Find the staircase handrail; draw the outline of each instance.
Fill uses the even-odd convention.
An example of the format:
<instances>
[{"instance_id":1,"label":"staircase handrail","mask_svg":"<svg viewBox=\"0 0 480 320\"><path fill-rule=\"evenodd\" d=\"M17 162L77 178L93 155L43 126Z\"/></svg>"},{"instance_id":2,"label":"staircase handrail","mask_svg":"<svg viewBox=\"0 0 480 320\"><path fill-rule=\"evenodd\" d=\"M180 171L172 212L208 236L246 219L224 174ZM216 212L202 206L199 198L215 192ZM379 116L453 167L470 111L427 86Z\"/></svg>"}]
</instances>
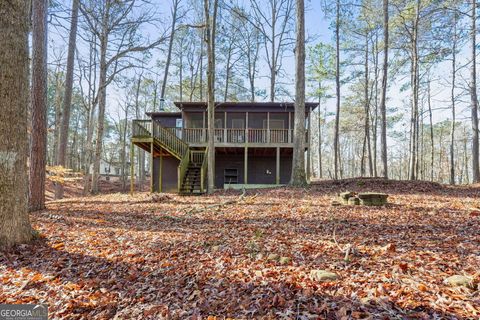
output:
<instances>
[{"instance_id":1,"label":"staircase handrail","mask_svg":"<svg viewBox=\"0 0 480 320\"><path fill-rule=\"evenodd\" d=\"M178 192L180 193L185 176L190 160L190 151L187 147L187 149L184 156L182 158L180 162L177 171L178 169Z\"/></svg>"},{"instance_id":2,"label":"staircase handrail","mask_svg":"<svg viewBox=\"0 0 480 320\"><path fill-rule=\"evenodd\" d=\"M169 151L180 159L183 159L188 149L189 149L188 144L178 137L173 133L162 126L156 121L152 121L152 127L153 129L152 136L161 143L163 147L164 147Z\"/></svg>"}]
</instances>

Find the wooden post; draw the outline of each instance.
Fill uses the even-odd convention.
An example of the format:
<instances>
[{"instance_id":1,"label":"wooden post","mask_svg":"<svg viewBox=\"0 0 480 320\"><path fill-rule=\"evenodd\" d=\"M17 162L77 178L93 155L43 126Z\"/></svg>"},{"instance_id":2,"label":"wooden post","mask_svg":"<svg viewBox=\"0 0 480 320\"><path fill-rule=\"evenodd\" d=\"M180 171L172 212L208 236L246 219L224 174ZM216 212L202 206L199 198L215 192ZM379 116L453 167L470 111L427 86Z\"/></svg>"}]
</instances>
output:
<instances>
[{"instance_id":1,"label":"wooden post","mask_svg":"<svg viewBox=\"0 0 480 320\"><path fill-rule=\"evenodd\" d=\"M267 112L267 143L270 143L270 114L271 113Z\"/></svg>"},{"instance_id":2,"label":"wooden post","mask_svg":"<svg viewBox=\"0 0 480 320\"><path fill-rule=\"evenodd\" d=\"M134 192L134 178L135 180L134 173L135 173L134 166L134 146L133 142L131 142L130 159L130 192L132 196Z\"/></svg>"},{"instance_id":3,"label":"wooden post","mask_svg":"<svg viewBox=\"0 0 480 320\"><path fill-rule=\"evenodd\" d=\"M201 142L206 142L207 139L206 138L207 131L206 127L206 123L205 119L206 121L205 111L202 112L203 119L202 126L203 126L202 133L203 136Z\"/></svg>"},{"instance_id":4,"label":"wooden post","mask_svg":"<svg viewBox=\"0 0 480 320\"><path fill-rule=\"evenodd\" d=\"M245 147L244 150L244 184L248 184L248 147Z\"/></svg>"},{"instance_id":5,"label":"wooden post","mask_svg":"<svg viewBox=\"0 0 480 320\"><path fill-rule=\"evenodd\" d=\"M291 112L288 112L288 134L287 132L288 139L288 143L291 143L292 139L291 138Z\"/></svg>"},{"instance_id":6,"label":"wooden post","mask_svg":"<svg viewBox=\"0 0 480 320\"><path fill-rule=\"evenodd\" d=\"M163 192L163 160L163 154L161 154L160 157L159 174L159 192Z\"/></svg>"},{"instance_id":7,"label":"wooden post","mask_svg":"<svg viewBox=\"0 0 480 320\"><path fill-rule=\"evenodd\" d=\"M280 147L277 147L276 150L276 183L277 185L280 184Z\"/></svg>"},{"instance_id":8,"label":"wooden post","mask_svg":"<svg viewBox=\"0 0 480 320\"><path fill-rule=\"evenodd\" d=\"M224 126L223 124L224 130L224 141L222 142L227 143L227 113L225 110L224 115Z\"/></svg>"},{"instance_id":9,"label":"wooden post","mask_svg":"<svg viewBox=\"0 0 480 320\"><path fill-rule=\"evenodd\" d=\"M246 112L245 128L245 143L248 143L248 112Z\"/></svg>"},{"instance_id":10,"label":"wooden post","mask_svg":"<svg viewBox=\"0 0 480 320\"><path fill-rule=\"evenodd\" d=\"M307 136L308 140L307 151L307 181L310 181L311 171L311 127L311 110L308 110L308 123Z\"/></svg>"},{"instance_id":11,"label":"wooden post","mask_svg":"<svg viewBox=\"0 0 480 320\"><path fill-rule=\"evenodd\" d=\"M152 137L150 149L151 154L150 169L150 173L151 177L150 182L150 192L153 193L154 191L154 183L153 176L154 176L153 172L154 164L153 166L154 158L154 141Z\"/></svg>"}]
</instances>

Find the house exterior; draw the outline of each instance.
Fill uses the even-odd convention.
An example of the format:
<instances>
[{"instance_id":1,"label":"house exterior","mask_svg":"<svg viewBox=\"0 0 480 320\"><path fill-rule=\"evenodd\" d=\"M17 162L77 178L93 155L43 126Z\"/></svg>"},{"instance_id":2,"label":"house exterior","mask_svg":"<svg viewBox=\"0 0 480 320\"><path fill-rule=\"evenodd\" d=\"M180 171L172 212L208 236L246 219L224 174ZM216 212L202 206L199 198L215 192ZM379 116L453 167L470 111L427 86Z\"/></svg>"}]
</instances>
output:
<instances>
[{"instance_id":1,"label":"house exterior","mask_svg":"<svg viewBox=\"0 0 480 320\"><path fill-rule=\"evenodd\" d=\"M227 188L231 186L243 187L285 184L289 182L292 167L294 108L294 103L266 102L224 102L215 104L215 188ZM203 193L206 189L207 163L206 159L207 139L207 106L205 102L175 102L179 112L156 112L148 114L149 120L133 120L132 147L131 157L133 157L135 145L150 153L152 169L151 192ZM317 107L319 103L306 103L306 120L310 119L311 112ZM306 152L309 152L309 135L307 129L306 140Z\"/></svg>"},{"instance_id":2,"label":"house exterior","mask_svg":"<svg viewBox=\"0 0 480 320\"><path fill-rule=\"evenodd\" d=\"M99 172L100 176L100 179L107 180L111 180L111 178L117 178L120 176L121 170L120 166L117 166L111 163L110 163L103 159L100 159L100 168ZM91 164L89 169L89 173L93 175L93 164Z\"/></svg>"}]
</instances>

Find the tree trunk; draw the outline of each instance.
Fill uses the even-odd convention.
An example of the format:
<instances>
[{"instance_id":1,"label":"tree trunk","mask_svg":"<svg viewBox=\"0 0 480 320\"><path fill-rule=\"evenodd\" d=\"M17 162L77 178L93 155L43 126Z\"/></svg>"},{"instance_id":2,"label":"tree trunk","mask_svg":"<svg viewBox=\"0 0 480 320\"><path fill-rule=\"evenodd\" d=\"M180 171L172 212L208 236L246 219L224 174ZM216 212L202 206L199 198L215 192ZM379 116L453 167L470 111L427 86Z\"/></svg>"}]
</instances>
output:
<instances>
[{"instance_id":1,"label":"tree trunk","mask_svg":"<svg viewBox=\"0 0 480 320\"><path fill-rule=\"evenodd\" d=\"M276 73L276 56L275 52L276 38L275 32L276 24L276 9L275 2L271 2L272 4L272 16L271 14L272 19L271 24L272 28L271 39L271 54L270 77L270 101L273 102L275 101L275 95Z\"/></svg>"},{"instance_id":2,"label":"tree trunk","mask_svg":"<svg viewBox=\"0 0 480 320\"><path fill-rule=\"evenodd\" d=\"M420 0L417 0L415 11L415 18L413 27L411 49L412 58L411 65L411 75L412 97L411 123L410 148L409 173L409 180L416 180L417 176L417 155L418 121L419 77L418 49L417 45L418 37L418 28L420 4Z\"/></svg>"},{"instance_id":3,"label":"tree trunk","mask_svg":"<svg viewBox=\"0 0 480 320\"><path fill-rule=\"evenodd\" d=\"M386 102L387 81L388 73L388 60L389 38L389 30L388 26L389 22L388 0L383 0L384 32L384 42L382 76L382 82L380 104L381 126L381 155L382 165L381 176L388 180L388 173L387 150L387 137Z\"/></svg>"},{"instance_id":4,"label":"tree trunk","mask_svg":"<svg viewBox=\"0 0 480 320\"><path fill-rule=\"evenodd\" d=\"M294 124L294 135L293 133L294 142L292 166L291 185L296 186L305 186L307 183L305 173L305 89L305 17L304 0L296 0L296 39L295 52L296 66L295 89L295 101ZM308 111L310 115L311 110Z\"/></svg>"},{"instance_id":5,"label":"tree trunk","mask_svg":"<svg viewBox=\"0 0 480 320\"><path fill-rule=\"evenodd\" d=\"M232 69L231 63L233 47L233 43L231 42L228 49L227 57L225 65L226 67L225 83L224 98L224 102L226 102L228 98L229 83L230 81L231 67Z\"/></svg>"},{"instance_id":6,"label":"tree trunk","mask_svg":"<svg viewBox=\"0 0 480 320\"><path fill-rule=\"evenodd\" d=\"M454 12L454 23L453 28L454 32L453 36L452 59L452 86L451 91L452 113L452 120L450 134L450 184L455 185L455 157L454 153L455 149L454 147L455 139L455 122L456 118L455 101L456 72L456 61L457 39L457 14L458 13Z\"/></svg>"},{"instance_id":7,"label":"tree trunk","mask_svg":"<svg viewBox=\"0 0 480 320\"><path fill-rule=\"evenodd\" d=\"M366 47L365 50L365 66L364 64L365 70L365 81L364 96L365 102L364 106L365 110L365 124L364 128L365 138L365 145L367 149L368 160L369 170L369 176L373 176L372 152L371 152L370 129L370 109L369 82L369 70L368 55L369 51L368 42L368 33L366 33L365 42Z\"/></svg>"},{"instance_id":8,"label":"tree trunk","mask_svg":"<svg viewBox=\"0 0 480 320\"><path fill-rule=\"evenodd\" d=\"M435 151L434 144L434 140L433 121L433 117L431 105L431 88L430 79L428 79L427 88L427 101L429 112L430 132L431 153L430 170L430 180L433 181L434 177L434 149Z\"/></svg>"},{"instance_id":9,"label":"tree trunk","mask_svg":"<svg viewBox=\"0 0 480 320\"><path fill-rule=\"evenodd\" d=\"M478 105L476 73L476 0L471 0L472 13L471 14L472 19L471 20L471 56L472 60L471 75L470 85L471 105L472 133L472 182L476 183L480 182L479 154L479 133L478 110Z\"/></svg>"},{"instance_id":10,"label":"tree trunk","mask_svg":"<svg viewBox=\"0 0 480 320\"><path fill-rule=\"evenodd\" d=\"M171 61L171 57L174 40L175 30L177 18L178 5L180 1L181 0L174 0L172 12L172 19L171 32L169 42L167 57L164 73L164 76L161 91L160 98L164 100L165 94L167 81L170 63Z\"/></svg>"},{"instance_id":11,"label":"tree trunk","mask_svg":"<svg viewBox=\"0 0 480 320\"><path fill-rule=\"evenodd\" d=\"M340 24L340 0L336 0L336 22L335 27L336 49L336 72L335 76L336 82L336 110L335 121L334 144L333 148L334 150L334 180L338 179L339 163L339 130L340 108L340 45L339 43L340 39L339 35L340 29L339 22Z\"/></svg>"},{"instance_id":12,"label":"tree trunk","mask_svg":"<svg viewBox=\"0 0 480 320\"><path fill-rule=\"evenodd\" d=\"M86 128L87 134L85 143L86 149L84 163L84 185L83 194L86 195L91 191L91 167L93 156L93 147L94 119L95 111L96 113L97 102L94 98L96 95L96 89L95 85L97 76L96 72L97 68L97 53L96 36L93 34L89 48L89 61L87 81L88 87L88 109L86 113Z\"/></svg>"},{"instance_id":13,"label":"tree trunk","mask_svg":"<svg viewBox=\"0 0 480 320\"><path fill-rule=\"evenodd\" d=\"M213 16L210 12L209 0L204 0L205 18L206 30L205 39L207 46L207 56L208 60L207 77L207 82L208 100L207 104L208 124L208 150L207 157L208 165L207 169L208 183L208 193L213 193L215 186L215 152L214 131L215 85L215 38L217 9L218 5L218 0L214 0L213 5Z\"/></svg>"},{"instance_id":14,"label":"tree trunk","mask_svg":"<svg viewBox=\"0 0 480 320\"><path fill-rule=\"evenodd\" d=\"M321 109L321 93L319 97L318 114L318 140L319 138L318 145L318 153L319 159L318 157L319 173L319 179L323 178L322 157L322 128ZM321 92L321 82L319 82L319 92Z\"/></svg>"},{"instance_id":15,"label":"tree trunk","mask_svg":"<svg viewBox=\"0 0 480 320\"><path fill-rule=\"evenodd\" d=\"M27 113L28 107L28 71L29 67L28 46L28 22L29 18L28 1L16 0L0 1L0 30L0 65L2 69L0 76L0 188L0 248L7 248L16 244L28 242L33 238L28 213L28 171L27 167L28 145L27 123L28 119ZM38 17L43 20L43 12ZM43 5L38 2L35 6ZM37 26L34 30L38 32Z\"/></svg>"},{"instance_id":16,"label":"tree trunk","mask_svg":"<svg viewBox=\"0 0 480 320\"><path fill-rule=\"evenodd\" d=\"M108 42L108 33L106 32L108 17L108 13L106 13L103 24L104 24L100 45L100 59L99 82L99 90L98 111L97 130L95 150L93 167L92 188L91 192L95 194L98 193L99 189L98 184L100 176L100 163L102 154L104 127L106 103L106 85L107 69L106 54ZM108 8L104 9L108 11Z\"/></svg>"},{"instance_id":17,"label":"tree trunk","mask_svg":"<svg viewBox=\"0 0 480 320\"><path fill-rule=\"evenodd\" d=\"M65 90L63 104L63 112L60 135L60 139L57 156L57 165L65 167L66 161L66 155L70 117L72 94L74 63L75 52L79 4L79 0L73 0L72 6L71 21L67 61L67 66L65 84ZM55 190L55 198L59 199L63 198L64 187L62 183L57 183Z\"/></svg>"},{"instance_id":18,"label":"tree trunk","mask_svg":"<svg viewBox=\"0 0 480 320\"><path fill-rule=\"evenodd\" d=\"M32 85L31 92L32 114L32 129L30 149L30 166L29 203L31 211L41 210L45 208L45 182L46 174L45 169L46 165L47 125L47 18L48 2L44 0L33 1L32 12L32 24L33 28L32 33Z\"/></svg>"}]
</instances>

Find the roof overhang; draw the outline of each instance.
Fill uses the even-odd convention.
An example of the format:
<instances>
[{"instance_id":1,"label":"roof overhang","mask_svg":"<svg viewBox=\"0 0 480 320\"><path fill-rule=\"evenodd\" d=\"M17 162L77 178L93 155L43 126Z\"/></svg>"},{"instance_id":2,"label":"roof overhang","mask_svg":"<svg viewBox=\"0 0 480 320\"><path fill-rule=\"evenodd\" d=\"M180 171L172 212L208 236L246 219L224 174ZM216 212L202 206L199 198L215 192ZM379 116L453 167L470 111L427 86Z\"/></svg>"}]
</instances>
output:
<instances>
[{"instance_id":1,"label":"roof overhang","mask_svg":"<svg viewBox=\"0 0 480 320\"><path fill-rule=\"evenodd\" d=\"M251 109L255 108L262 109L294 109L295 103L293 102L215 102L215 108L227 109ZM207 102L173 102L177 107L182 110L187 109L196 109L194 108L203 109L207 109ZM320 103L314 102L306 102L305 105L306 109L314 110Z\"/></svg>"}]
</instances>

